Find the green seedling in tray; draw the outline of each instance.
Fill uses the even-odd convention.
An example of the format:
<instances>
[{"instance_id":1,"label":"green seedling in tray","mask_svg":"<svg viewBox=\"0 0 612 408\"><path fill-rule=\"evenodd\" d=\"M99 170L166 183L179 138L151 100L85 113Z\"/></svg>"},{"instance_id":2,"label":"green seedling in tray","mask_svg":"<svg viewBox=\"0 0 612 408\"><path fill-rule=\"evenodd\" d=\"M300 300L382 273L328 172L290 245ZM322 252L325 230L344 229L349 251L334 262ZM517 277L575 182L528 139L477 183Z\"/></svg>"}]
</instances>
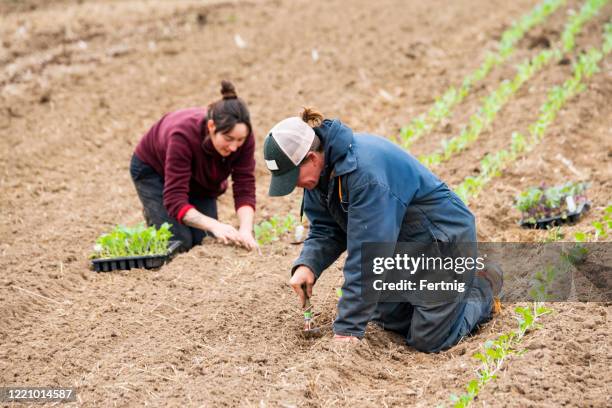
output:
<instances>
[{"instance_id":1,"label":"green seedling in tray","mask_svg":"<svg viewBox=\"0 0 612 408\"><path fill-rule=\"evenodd\" d=\"M94 252L91 257L92 259L107 258L114 258L132 256L159 255L165 255L168 250L168 243L173 234L170 230L171 226L169 223L163 223L158 230L153 226L147 228L142 223L134 227L129 227L118 225L109 233L101 235L96 241L94 248Z\"/></svg>"},{"instance_id":2,"label":"green seedling in tray","mask_svg":"<svg viewBox=\"0 0 612 408\"><path fill-rule=\"evenodd\" d=\"M516 208L522 212L523 218L526 222L535 223L539 220L550 217L567 216L567 214L575 212L578 205L587 201L586 197L584 193L588 185L587 183L579 183L569 182L562 185L545 188L532 187L525 191L519 194L516 200Z\"/></svg>"}]
</instances>

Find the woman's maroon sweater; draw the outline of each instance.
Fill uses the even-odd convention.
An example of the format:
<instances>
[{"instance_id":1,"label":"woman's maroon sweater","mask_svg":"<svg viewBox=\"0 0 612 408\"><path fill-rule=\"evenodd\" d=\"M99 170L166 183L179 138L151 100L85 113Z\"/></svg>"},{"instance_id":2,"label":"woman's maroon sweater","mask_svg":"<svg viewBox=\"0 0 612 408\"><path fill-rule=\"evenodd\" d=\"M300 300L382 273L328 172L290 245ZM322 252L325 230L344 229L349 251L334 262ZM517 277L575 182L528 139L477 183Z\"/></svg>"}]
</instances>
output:
<instances>
[{"instance_id":1,"label":"woman's maroon sweater","mask_svg":"<svg viewBox=\"0 0 612 408\"><path fill-rule=\"evenodd\" d=\"M146 133L135 149L136 156L151 167L164 178L163 203L170 216L181 222L186 212L194 206L189 203L189 195L217 198L227 190L227 179L231 174L235 209L247 205L255 209L255 161L254 156L255 142L253 132L248 136L245 142L238 150L227 157L223 157L214 149L204 122L206 115L206 109L198 108L189 108L166 114Z\"/></svg>"}]
</instances>

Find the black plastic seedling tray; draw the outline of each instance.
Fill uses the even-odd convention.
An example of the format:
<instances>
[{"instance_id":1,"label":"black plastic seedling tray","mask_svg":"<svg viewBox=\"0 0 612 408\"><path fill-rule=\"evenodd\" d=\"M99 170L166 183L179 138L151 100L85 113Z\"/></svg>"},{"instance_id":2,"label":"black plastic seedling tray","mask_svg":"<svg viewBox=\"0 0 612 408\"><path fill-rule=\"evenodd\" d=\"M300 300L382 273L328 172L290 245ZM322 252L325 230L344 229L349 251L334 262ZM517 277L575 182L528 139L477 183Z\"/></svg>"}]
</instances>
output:
<instances>
[{"instance_id":1,"label":"black plastic seedling tray","mask_svg":"<svg viewBox=\"0 0 612 408\"><path fill-rule=\"evenodd\" d=\"M587 201L579 204L575 212L567 213L565 217L561 215L557 216L538 219L534 222L528 220L522 219L519 223L522 227L534 229L547 229L551 227L557 226L564 223L572 223L577 222L580 217L590 206L590 202Z\"/></svg>"},{"instance_id":2,"label":"black plastic seedling tray","mask_svg":"<svg viewBox=\"0 0 612 408\"><path fill-rule=\"evenodd\" d=\"M170 241L168 247L168 252L164 255L155 255L135 256L112 258L92 259L92 265L95 272L109 272L115 270L129 270L133 268L152 269L159 268L165 263L170 261L177 252L181 244L181 241Z\"/></svg>"}]
</instances>

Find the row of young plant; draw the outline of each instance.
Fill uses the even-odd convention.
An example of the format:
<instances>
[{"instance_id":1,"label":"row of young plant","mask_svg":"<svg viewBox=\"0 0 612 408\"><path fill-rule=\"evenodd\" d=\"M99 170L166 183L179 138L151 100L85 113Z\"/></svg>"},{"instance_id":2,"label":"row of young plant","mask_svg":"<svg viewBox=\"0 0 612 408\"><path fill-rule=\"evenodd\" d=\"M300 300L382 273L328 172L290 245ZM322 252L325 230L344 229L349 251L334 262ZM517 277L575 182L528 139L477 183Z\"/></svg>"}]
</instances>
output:
<instances>
[{"instance_id":1,"label":"row of young plant","mask_svg":"<svg viewBox=\"0 0 612 408\"><path fill-rule=\"evenodd\" d=\"M441 149L433 153L419 157L419 161L429 167L435 166L447 160L456 154L462 151L475 142L483 131L491 125L498 113L529 79L553 61L560 61L565 54L573 50L575 45L575 37L582 29L585 23L592 19L609 0L587 0L583 5L578 13L570 16L562 34L560 45L550 50L544 50L532 58L526 60L517 66L516 73L513 79L504 81L484 99L483 105L477 112L470 116L468 123L457 136L442 141Z\"/></svg>"},{"instance_id":2,"label":"row of young plant","mask_svg":"<svg viewBox=\"0 0 612 408\"><path fill-rule=\"evenodd\" d=\"M96 241L93 252L90 256L91 259L112 258L131 256L158 255L165 255L168 251L170 238L172 238L171 225L167 223L162 224L158 230L155 226L146 227L141 223L133 227L118 225L109 233L101 235ZM274 216L254 226L255 239L261 246L279 240L283 235L300 229L301 223L291 215L284 217Z\"/></svg>"},{"instance_id":3,"label":"row of young plant","mask_svg":"<svg viewBox=\"0 0 612 408\"><path fill-rule=\"evenodd\" d=\"M510 28L503 33L496 52L491 52L486 55L485 59L479 68L465 77L460 87L451 87L440 97L436 101L427 112L416 117L406 126L402 127L399 138L401 146L407 149L417 140L431 131L443 119L451 115L452 109L468 95L473 85L485 78L494 67L500 65L510 57L514 51L516 43L531 29L546 20L546 18L564 4L566 0L545 0L524 16Z\"/></svg>"},{"instance_id":4,"label":"row of young plant","mask_svg":"<svg viewBox=\"0 0 612 408\"><path fill-rule=\"evenodd\" d=\"M517 351L517 346L527 331L538 327L537 321L544 315L552 312L552 308L547 308L544 303L549 297L548 290L557 276L568 271L567 269L580 262L587 253L586 248L581 245L577 245L561 255L561 264L556 267L550 265L542 271L538 271L534 276L530 296L534 301L530 307L519 307L515 308L516 317L518 321L518 327L515 331L502 335L493 341L489 341L484 344L482 352L475 353L473 357L482 363L477 370L477 378L469 382L466 386L466 392L460 396L450 396L455 408L467 407L485 384L496 377L496 373L500 370L508 356L515 354L520 355L523 351ZM574 237L576 242L595 242L608 238L612 227L612 204L604 208L604 213L600 220L591 223L596 231L580 231L575 233Z\"/></svg>"},{"instance_id":5,"label":"row of young plant","mask_svg":"<svg viewBox=\"0 0 612 408\"><path fill-rule=\"evenodd\" d=\"M528 331L540 327L538 320L543 316L552 312L544 303L547 299L548 290L559 271L577 263L584 254L584 248L577 246L561 257L562 265L558 268L550 266L543 271L539 271L535 274L530 294L533 300L532 304L527 307L515 307L515 316L519 325L516 329L484 344L481 352L475 353L473 357L479 361L480 365L476 371L476 377L465 386L465 392L458 396L453 394L450 399L455 408L468 407L487 383L496 378L505 361L512 355L520 355L524 353L520 348L521 341ZM541 110L540 120L530 128L532 142L539 143L547 127L554 118L562 105L555 98L550 98L551 94L565 96L564 101L584 87L581 82L583 78L587 78L597 71L599 61L612 50L612 22L605 26L604 44L601 51L592 49L581 57L574 70L574 77L564 83L565 92L551 93L547 102ZM580 242L595 241L606 238L612 229L612 205L605 208L603 217L592 224L596 232L575 232L575 241ZM513 140L514 150L517 154L518 145L523 145L521 152L529 145L524 143L525 138L515 133ZM546 106L557 107L555 111L547 111ZM492 166L497 168L496 172L500 171L499 166Z\"/></svg>"},{"instance_id":6,"label":"row of young plant","mask_svg":"<svg viewBox=\"0 0 612 408\"><path fill-rule=\"evenodd\" d=\"M96 241L93 252L90 256L91 259L100 259L133 256L158 255L165 255L168 251L170 239L172 235L170 223L163 223L158 230L155 226L146 227L141 223L133 227L118 225L109 233L101 235ZM274 216L254 226L255 238L261 246L278 240L285 234L300 228L301 224L291 215L284 217Z\"/></svg>"},{"instance_id":7,"label":"row of young plant","mask_svg":"<svg viewBox=\"0 0 612 408\"><path fill-rule=\"evenodd\" d=\"M546 306L546 301L550 301L554 296L549 292L556 277L568 274L575 265L583 261L587 253L587 249L579 244L561 252L559 260L556 264L549 264L542 270L535 273L531 283L529 294L532 301L528 306L517 306L514 310L514 316L517 321L517 327L513 330L498 337L494 340L487 340L480 351L472 355L480 364L476 370L476 377L466 384L464 393L460 395L451 395L450 399L454 408L467 408L487 383L497 378L499 372L510 356L520 356L526 352L521 345L526 333L543 327L539 321L543 316L552 313L553 309Z\"/></svg>"},{"instance_id":8,"label":"row of young plant","mask_svg":"<svg viewBox=\"0 0 612 408\"><path fill-rule=\"evenodd\" d=\"M540 327L538 322L543 316L552 312L552 309L545 306L544 302L538 301L534 301L532 305L523 307L519 306L515 308L515 317L518 323L518 327L511 332L500 335L497 339L485 341L481 351L474 354L473 357L480 362L480 366L476 370L476 377L468 382L465 387L465 393L458 396L453 394L450 398L452 403L455 408L461 408L468 407L487 383L497 378L498 373L511 355L520 355L524 352L519 350L521 342L527 332ZM551 277L551 282L554 277L554 272L549 275L540 273L540 276ZM545 285L548 280L543 280L541 284Z\"/></svg>"},{"instance_id":9,"label":"row of young plant","mask_svg":"<svg viewBox=\"0 0 612 408\"><path fill-rule=\"evenodd\" d=\"M543 138L548 127L554 120L560 110L570 98L585 89L583 81L589 78L595 73L599 71L599 62L612 51L612 22L605 25L603 47L599 50L593 48L581 55L574 66L572 78L568 79L560 86L553 87L549 92L546 102L541 106L538 118L529 128L529 137L515 131L512 135L510 148L501 150L495 153L486 155L480 162L480 171L478 175L466 177L454 190L466 203L471 198L477 196L482 189L486 185L525 152L531 151Z\"/></svg>"},{"instance_id":10,"label":"row of young plant","mask_svg":"<svg viewBox=\"0 0 612 408\"><path fill-rule=\"evenodd\" d=\"M501 335L495 340L485 342L482 351L476 353L472 356L481 363L476 372L476 378L470 381L465 387L466 392L458 396L452 395L451 400L455 408L466 408L476 397L482 388L490 381L496 378L505 361L512 355L521 355L525 351L519 350L521 341L527 332L539 327L538 320L546 314L551 313L552 309L545 306L545 301L550 300L549 289L557 276L568 271L574 265L582 260L587 253L586 248L578 244L562 254L558 266L549 265L542 271L538 271L534 276L529 294L534 302L528 307L515 307L515 316L518 322L518 328L506 334ZM604 214L599 220L592 223L595 231L580 231L575 233L575 239L576 243L589 242L594 242L608 238L612 228L612 205L608 205L604 210Z\"/></svg>"}]
</instances>

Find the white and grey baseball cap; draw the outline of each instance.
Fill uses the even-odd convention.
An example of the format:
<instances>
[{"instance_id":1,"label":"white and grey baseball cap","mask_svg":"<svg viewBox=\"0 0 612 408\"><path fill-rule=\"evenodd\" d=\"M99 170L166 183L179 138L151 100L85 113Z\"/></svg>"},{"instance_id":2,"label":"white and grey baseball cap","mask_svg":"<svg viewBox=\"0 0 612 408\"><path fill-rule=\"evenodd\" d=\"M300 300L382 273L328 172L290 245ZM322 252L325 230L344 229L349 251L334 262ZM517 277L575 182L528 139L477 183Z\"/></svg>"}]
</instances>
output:
<instances>
[{"instance_id":1,"label":"white and grey baseball cap","mask_svg":"<svg viewBox=\"0 0 612 408\"><path fill-rule=\"evenodd\" d=\"M313 129L299 117L290 117L279 122L272 128L266 137L264 143L264 157L267 168L271 171L272 175L269 191L269 196L283 196L289 194L294 190L298 180L299 174L299 166L312 146L315 134Z\"/></svg>"}]
</instances>

